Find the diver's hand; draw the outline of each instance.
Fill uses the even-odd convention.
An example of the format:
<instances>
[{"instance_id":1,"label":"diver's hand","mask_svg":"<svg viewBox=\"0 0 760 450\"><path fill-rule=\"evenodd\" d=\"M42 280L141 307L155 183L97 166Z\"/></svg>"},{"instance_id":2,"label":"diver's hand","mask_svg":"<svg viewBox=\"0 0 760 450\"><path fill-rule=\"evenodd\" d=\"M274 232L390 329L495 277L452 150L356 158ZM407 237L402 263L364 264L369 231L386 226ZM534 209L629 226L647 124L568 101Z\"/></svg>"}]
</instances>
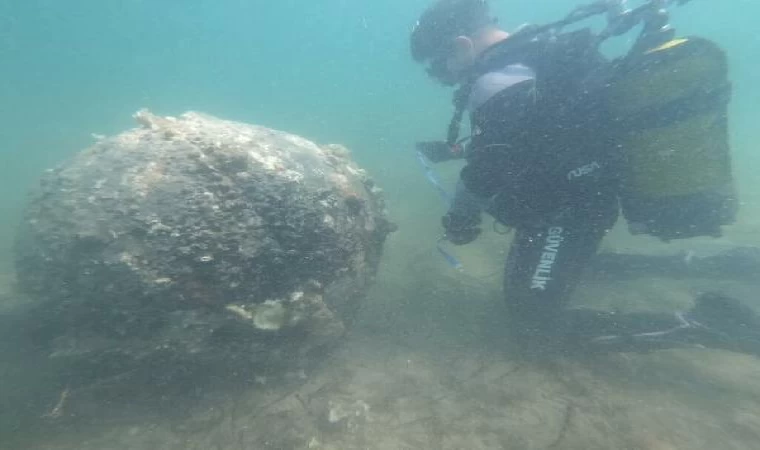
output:
<instances>
[{"instance_id":1,"label":"diver's hand","mask_svg":"<svg viewBox=\"0 0 760 450\"><path fill-rule=\"evenodd\" d=\"M478 226L481 222L481 215L467 216L449 212L441 218L441 222L446 232L445 237L451 242L456 245L464 245L473 241L481 234L481 230Z\"/></svg>"},{"instance_id":2,"label":"diver's hand","mask_svg":"<svg viewBox=\"0 0 760 450\"><path fill-rule=\"evenodd\" d=\"M447 143L443 141L424 141L416 143L416 149L432 162L437 163L460 158L462 157L462 151L460 145L451 146Z\"/></svg>"}]
</instances>

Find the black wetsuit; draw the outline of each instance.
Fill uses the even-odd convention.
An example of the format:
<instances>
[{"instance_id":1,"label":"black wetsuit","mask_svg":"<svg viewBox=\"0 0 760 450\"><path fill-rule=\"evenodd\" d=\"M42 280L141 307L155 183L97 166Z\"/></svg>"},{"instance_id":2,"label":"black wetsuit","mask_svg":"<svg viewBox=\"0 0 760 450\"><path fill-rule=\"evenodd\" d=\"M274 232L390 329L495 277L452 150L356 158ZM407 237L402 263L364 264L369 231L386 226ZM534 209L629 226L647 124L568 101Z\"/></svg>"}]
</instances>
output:
<instances>
[{"instance_id":1,"label":"black wetsuit","mask_svg":"<svg viewBox=\"0 0 760 450\"><path fill-rule=\"evenodd\" d=\"M513 55L500 56L498 46L487 51L482 70L471 81L468 103L472 135L456 196L449 215L472 218L484 209L502 223L516 229L506 265L504 287L510 314L509 326L515 337L528 343L551 342L574 348L644 350L700 341L692 336L674 336L700 327L683 314L617 314L587 309L568 309L568 300L603 237L617 220L620 155L611 132L614 125L606 113L599 69L607 64L580 33L570 45L542 48L520 60Z\"/></svg>"}]
</instances>

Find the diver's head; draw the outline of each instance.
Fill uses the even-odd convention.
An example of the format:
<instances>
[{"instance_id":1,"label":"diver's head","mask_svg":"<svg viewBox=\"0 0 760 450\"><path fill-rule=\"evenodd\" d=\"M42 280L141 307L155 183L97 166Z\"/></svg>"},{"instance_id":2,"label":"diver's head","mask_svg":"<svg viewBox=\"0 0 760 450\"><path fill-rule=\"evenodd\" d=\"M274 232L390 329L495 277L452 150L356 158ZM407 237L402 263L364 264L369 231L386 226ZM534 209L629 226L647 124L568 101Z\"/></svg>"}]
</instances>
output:
<instances>
[{"instance_id":1,"label":"diver's head","mask_svg":"<svg viewBox=\"0 0 760 450\"><path fill-rule=\"evenodd\" d=\"M410 41L411 53L415 61L428 65L427 71L430 76L447 85L453 85L462 81L468 70L475 62L479 54L493 44L506 38L508 34L497 27L495 18L491 17L486 0L438 0L424 11L412 32Z\"/></svg>"}]
</instances>

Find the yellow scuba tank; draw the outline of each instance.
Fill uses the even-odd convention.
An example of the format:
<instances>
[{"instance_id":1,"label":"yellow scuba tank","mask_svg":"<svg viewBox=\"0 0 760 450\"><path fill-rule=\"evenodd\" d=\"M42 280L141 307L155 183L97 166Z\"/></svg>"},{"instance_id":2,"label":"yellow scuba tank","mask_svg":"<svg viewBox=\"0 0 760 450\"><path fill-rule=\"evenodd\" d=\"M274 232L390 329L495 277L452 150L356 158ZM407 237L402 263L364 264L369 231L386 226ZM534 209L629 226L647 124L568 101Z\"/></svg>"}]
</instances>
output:
<instances>
[{"instance_id":1,"label":"yellow scuba tank","mask_svg":"<svg viewBox=\"0 0 760 450\"><path fill-rule=\"evenodd\" d=\"M732 223L735 219L738 204L732 174L729 144L727 111L731 93L726 56L716 44L701 38L684 38L671 40L657 47L627 55L618 63L609 85L609 104L624 162L623 169L621 201L623 213L633 234L647 233L665 240L707 235L718 236L721 232L721 226Z\"/></svg>"}]
</instances>

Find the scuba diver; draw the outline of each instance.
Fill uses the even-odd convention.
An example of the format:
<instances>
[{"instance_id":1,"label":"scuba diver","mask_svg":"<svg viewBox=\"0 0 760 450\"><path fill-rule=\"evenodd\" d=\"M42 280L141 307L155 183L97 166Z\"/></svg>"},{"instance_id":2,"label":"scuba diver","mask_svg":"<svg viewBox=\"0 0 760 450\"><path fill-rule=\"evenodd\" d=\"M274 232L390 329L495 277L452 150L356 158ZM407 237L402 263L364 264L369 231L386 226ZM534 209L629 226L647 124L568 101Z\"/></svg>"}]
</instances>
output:
<instances>
[{"instance_id":1,"label":"scuba diver","mask_svg":"<svg viewBox=\"0 0 760 450\"><path fill-rule=\"evenodd\" d=\"M455 159L466 159L448 212L441 218L446 239L456 245L468 244L479 236L482 211L515 232L506 263L504 287L509 312L508 327L515 341L536 351L647 351L662 348L699 345L760 355L760 320L751 309L732 298L712 293L699 296L692 310L671 314L649 313L613 313L566 305L583 271L595 255L602 239L617 221L621 207L632 233L647 233L665 240L720 235L721 226L734 222L737 206L731 177L726 112L730 96L725 54L711 42L700 38L674 39L665 7L676 1L650 1L637 9L626 9L624 1L603 1L578 8L563 20L546 26L527 26L511 34L499 27L485 0L439 0L423 12L411 35L411 55L417 63L427 64L427 74L446 86L459 86L454 96L455 110L445 142L418 142L418 153L434 163ZM611 61L598 50L601 42L630 30L643 24L641 34L625 57ZM564 31L565 27L598 14L607 14L608 26L600 34L587 29ZM459 129L465 113L469 115L471 137L459 140Z\"/></svg>"}]
</instances>

